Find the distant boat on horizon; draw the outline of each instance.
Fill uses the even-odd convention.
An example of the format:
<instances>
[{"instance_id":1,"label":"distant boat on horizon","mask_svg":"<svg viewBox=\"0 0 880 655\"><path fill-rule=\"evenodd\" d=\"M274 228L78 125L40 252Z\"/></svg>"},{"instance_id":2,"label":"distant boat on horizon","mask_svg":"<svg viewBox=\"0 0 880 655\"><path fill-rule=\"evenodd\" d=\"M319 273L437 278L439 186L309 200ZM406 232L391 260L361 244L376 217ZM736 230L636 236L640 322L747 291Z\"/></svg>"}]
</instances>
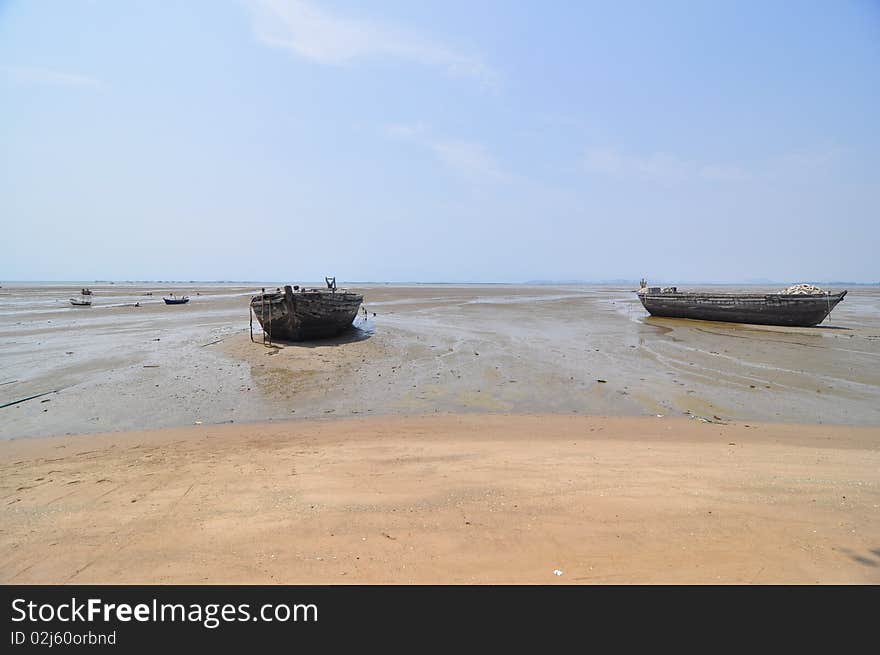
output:
<instances>
[{"instance_id":1,"label":"distant boat on horizon","mask_svg":"<svg viewBox=\"0 0 880 655\"><path fill-rule=\"evenodd\" d=\"M81 294L79 298L71 297L69 300L70 304L75 307L90 307L92 304L91 295L92 297L92 292L88 287L82 287L80 294Z\"/></svg>"}]
</instances>

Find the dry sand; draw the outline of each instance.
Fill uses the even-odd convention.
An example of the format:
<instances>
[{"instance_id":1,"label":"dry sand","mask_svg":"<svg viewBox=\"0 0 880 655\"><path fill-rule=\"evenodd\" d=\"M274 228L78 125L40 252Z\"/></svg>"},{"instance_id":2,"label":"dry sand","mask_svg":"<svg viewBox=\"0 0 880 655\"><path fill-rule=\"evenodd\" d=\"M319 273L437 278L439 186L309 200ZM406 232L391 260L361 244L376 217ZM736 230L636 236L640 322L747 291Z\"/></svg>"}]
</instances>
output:
<instances>
[{"instance_id":1,"label":"dry sand","mask_svg":"<svg viewBox=\"0 0 880 655\"><path fill-rule=\"evenodd\" d=\"M0 582L9 583L880 583L880 428L739 423L722 425L684 418L472 415L298 421L1 441Z\"/></svg>"}]
</instances>

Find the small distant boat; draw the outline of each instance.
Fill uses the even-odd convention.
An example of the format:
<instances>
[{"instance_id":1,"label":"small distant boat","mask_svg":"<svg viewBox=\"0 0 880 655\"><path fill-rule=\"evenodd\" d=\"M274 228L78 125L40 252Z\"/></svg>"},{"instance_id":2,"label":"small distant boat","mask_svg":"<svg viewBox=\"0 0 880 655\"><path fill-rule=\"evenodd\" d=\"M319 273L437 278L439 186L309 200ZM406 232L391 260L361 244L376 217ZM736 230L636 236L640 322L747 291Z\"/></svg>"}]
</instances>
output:
<instances>
[{"instance_id":1,"label":"small distant boat","mask_svg":"<svg viewBox=\"0 0 880 655\"><path fill-rule=\"evenodd\" d=\"M326 278L328 289L313 289L285 286L283 292L279 289L273 293L264 292L251 298L251 307L264 332L272 338L293 341L299 341L336 336L350 327L363 300L363 295L342 289L337 291L335 278Z\"/></svg>"},{"instance_id":2,"label":"small distant boat","mask_svg":"<svg viewBox=\"0 0 880 655\"><path fill-rule=\"evenodd\" d=\"M69 301L71 305L76 306L92 306L92 301L88 298L70 298Z\"/></svg>"},{"instance_id":3,"label":"small distant boat","mask_svg":"<svg viewBox=\"0 0 880 655\"><path fill-rule=\"evenodd\" d=\"M645 282L637 293L639 298L645 308L652 316L766 325L808 327L819 325L845 296L848 292L833 293L808 285L796 285L778 293L741 293L681 292L675 287L648 287Z\"/></svg>"},{"instance_id":4,"label":"small distant boat","mask_svg":"<svg viewBox=\"0 0 880 655\"><path fill-rule=\"evenodd\" d=\"M164 302L168 305L179 305L188 303L190 299L186 296L178 298L174 297L163 297Z\"/></svg>"}]
</instances>

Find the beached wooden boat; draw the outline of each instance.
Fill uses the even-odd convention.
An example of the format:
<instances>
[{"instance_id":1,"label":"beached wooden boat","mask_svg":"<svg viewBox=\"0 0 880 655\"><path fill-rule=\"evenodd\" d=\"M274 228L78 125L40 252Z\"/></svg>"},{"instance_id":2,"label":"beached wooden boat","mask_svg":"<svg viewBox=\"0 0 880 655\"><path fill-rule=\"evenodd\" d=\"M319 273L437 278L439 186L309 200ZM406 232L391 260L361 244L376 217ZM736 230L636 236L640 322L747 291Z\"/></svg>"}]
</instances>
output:
<instances>
[{"instance_id":1,"label":"beached wooden boat","mask_svg":"<svg viewBox=\"0 0 880 655\"><path fill-rule=\"evenodd\" d=\"M679 292L676 287L644 287L637 292L645 309L653 316L767 325L810 327L821 323L846 294L846 290L839 293L735 293Z\"/></svg>"},{"instance_id":2,"label":"beached wooden boat","mask_svg":"<svg viewBox=\"0 0 880 655\"><path fill-rule=\"evenodd\" d=\"M264 292L251 298L251 307L264 332L272 339L296 341L330 337L337 335L350 327L363 300L363 295L345 290L336 290L335 283L328 282L328 289L317 289L293 288L289 285L285 286L284 291Z\"/></svg>"},{"instance_id":3,"label":"beached wooden boat","mask_svg":"<svg viewBox=\"0 0 880 655\"><path fill-rule=\"evenodd\" d=\"M83 298L79 299L75 298L70 298L69 301L71 305L76 306L92 306L91 298Z\"/></svg>"},{"instance_id":4,"label":"beached wooden boat","mask_svg":"<svg viewBox=\"0 0 880 655\"><path fill-rule=\"evenodd\" d=\"M190 299L185 296L178 298L173 298L163 297L164 302L168 305L177 305L184 304L188 303Z\"/></svg>"}]
</instances>

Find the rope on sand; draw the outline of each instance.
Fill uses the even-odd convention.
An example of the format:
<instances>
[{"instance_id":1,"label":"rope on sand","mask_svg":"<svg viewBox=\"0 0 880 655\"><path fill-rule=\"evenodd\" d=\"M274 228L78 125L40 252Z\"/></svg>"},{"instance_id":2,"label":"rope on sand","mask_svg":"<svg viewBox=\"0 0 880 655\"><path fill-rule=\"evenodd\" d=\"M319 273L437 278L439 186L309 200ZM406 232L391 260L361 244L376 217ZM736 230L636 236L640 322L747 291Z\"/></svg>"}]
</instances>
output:
<instances>
[{"instance_id":1,"label":"rope on sand","mask_svg":"<svg viewBox=\"0 0 880 655\"><path fill-rule=\"evenodd\" d=\"M15 405L34 399L47 395L54 393L58 393L61 389L56 390L48 391L25 398L10 402L3 405L0 405L0 409Z\"/></svg>"}]
</instances>

